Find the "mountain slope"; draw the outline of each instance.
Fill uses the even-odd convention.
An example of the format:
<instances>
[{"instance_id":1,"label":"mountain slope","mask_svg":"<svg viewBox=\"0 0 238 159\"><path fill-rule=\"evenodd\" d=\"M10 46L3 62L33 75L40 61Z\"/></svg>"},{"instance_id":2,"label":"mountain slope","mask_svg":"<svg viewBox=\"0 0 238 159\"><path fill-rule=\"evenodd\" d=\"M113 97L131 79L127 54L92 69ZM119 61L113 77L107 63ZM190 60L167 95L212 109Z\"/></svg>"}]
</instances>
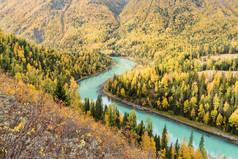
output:
<instances>
[{"instance_id":1,"label":"mountain slope","mask_svg":"<svg viewBox=\"0 0 238 159\"><path fill-rule=\"evenodd\" d=\"M197 121L210 126L215 127L229 133L238 135L238 127L237 123L238 119L237 112L238 99L236 95L237 91L238 78L237 74L238 68L236 56L238 52L238 30L237 26L238 22L237 9L238 0L215 0L211 1L203 0L196 1L192 0L176 1L155 0L151 1L152 5L143 0L131 0L120 15L121 19L121 27L118 31L119 39L115 45L118 51L131 56L148 58L153 59L153 64L141 69L136 69L121 76L116 76L108 82L107 91L118 97L128 101L142 106L167 112L172 116L177 115L182 116L193 121ZM209 57L214 54L217 60Z\"/></svg>"},{"instance_id":2,"label":"mountain slope","mask_svg":"<svg viewBox=\"0 0 238 159\"><path fill-rule=\"evenodd\" d=\"M0 27L2 27L4 31L14 32L36 41L45 45L56 47L60 46L64 48L77 48L82 47L86 48L89 46L93 48L100 48L101 43L108 39L109 33L113 31L118 25L118 21L116 18L126 3L126 0L118 0L114 1L110 0L61 0L44 0L46 1L38 0L34 1L28 0L21 1L9 0L5 0L0 3ZM96 46L91 46L92 43Z\"/></svg>"},{"instance_id":3,"label":"mountain slope","mask_svg":"<svg viewBox=\"0 0 238 159\"><path fill-rule=\"evenodd\" d=\"M39 46L24 39L13 35L9 35L4 33L0 31L0 68L4 71L10 74L19 80L27 83L38 89L41 89L48 93L50 93L66 103L69 104L74 101L69 90L65 92L65 90L61 91L63 88L67 88L68 84L75 83L74 79L80 79L105 70L112 64L112 59L106 55L95 52L87 53L89 52L78 52L74 54L64 51L58 51L44 47Z\"/></svg>"},{"instance_id":4,"label":"mountain slope","mask_svg":"<svg viewBox=\"0 0 238 159\"><path fill-rule=\"evenodd\" d=\"M159 54L173 51L174 52L189 52L193 51L197 52L202 50L204 54L231 52L233 53L237 51L238 31L237 27L238 19L237 9L238 0L215 0L211 1L205 0L186 0L182 1L170 0L150 0L150 3L146 0L131 0L120 15L121 23L121 27L118 34L120 38L116 45L120 52L135 56L139 55L142 57L149 57L153 58L155 54Z\"/></svg>"},{"instance_id":5,"label":"mountain slope","mask_svg":"<svg viewBox=\"0 0 238 159\"><path fill-rule=\"evenodd\" d=\"M5 31L17 33L31 39L35 40L39 43L50 46L70 49L71 51L80 50L98 50L110 54L126 55L151 59L160 54L185 52L189 53L196 52L202 55L226 53L234 53L238 52L237 44L238 38L238 31L237 27L238 19L238 0L148 0L51 0L47 0L43 1L39 0L34 1L26 0L21 1L9 0L3 0L0 4L0 26Z\"/></svg>"}]
</instances>

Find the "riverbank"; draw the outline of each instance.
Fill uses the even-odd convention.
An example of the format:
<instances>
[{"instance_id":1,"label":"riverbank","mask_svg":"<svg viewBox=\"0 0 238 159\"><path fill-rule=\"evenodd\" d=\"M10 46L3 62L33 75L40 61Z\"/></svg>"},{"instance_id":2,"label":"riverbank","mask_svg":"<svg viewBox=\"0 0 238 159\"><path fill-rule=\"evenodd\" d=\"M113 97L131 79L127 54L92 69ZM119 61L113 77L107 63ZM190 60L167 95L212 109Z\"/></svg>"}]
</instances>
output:
<instances>
[{"instance_id":1,"label":"riverbank","mask_svg":"<svg viewBox=\"0 0 238 159\"><path fill-rule=\"evenodd\" d=\"M106 91L106 82L103 86L102 91L103 94L117 101L127 105L135 109L142 111L144 111L158 115L163 117L174 121L191 127L203 132L217 136L222 138L226 140L231 143L238 145L238 137L222 131L222 130L206 125L202 123L190 120L181 116L175 115L169 112L165 112L156 110L149 108L144 107L133 103L120 98Z\"/></svg>"}]
</instances>

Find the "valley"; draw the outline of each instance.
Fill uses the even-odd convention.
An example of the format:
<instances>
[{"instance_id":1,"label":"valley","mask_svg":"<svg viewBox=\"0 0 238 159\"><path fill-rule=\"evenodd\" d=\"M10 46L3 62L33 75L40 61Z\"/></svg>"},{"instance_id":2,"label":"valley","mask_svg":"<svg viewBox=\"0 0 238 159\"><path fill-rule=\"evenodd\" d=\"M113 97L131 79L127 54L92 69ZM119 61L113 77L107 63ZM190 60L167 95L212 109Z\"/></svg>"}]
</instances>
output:
<instances>
[{"instance_id":1,"label":"valley","mask_svg":"<svg viewBox=\"0 0 238 159\"><path fill-rule=\"evenodd\" d=\"M16 143L10 138L11 131L16 138L22 139L29 135L28 141L34 142L27 127L29 117L23 115L25 111L42 111L35 106L41 101L36 99L37 93L43 93L49 97L44 103L49 103L47 109L52 105L53 112L36 118L38 122L51 116L59 116L50 124L57 125L57 120L63 120L64 113L75 112L81 120L86 119L82 124L89 123L87 130L80 135L95 131L94 126L99 124L101 130L93 136L97 139L85 138L76 141L75 133L66 131L68 129L85 129L73 126L66 115L68 123L60 128L68 134L59 137L69 148L59 145L61 156L68 155L92 158L99 154L100 158L135 158L133 151L140 153L143 158L176 159L202 159L222 158L235 159L237 155L238 118L238 0L232 0L66 0L0 0L0 79L3 83L0 87L0 108L14 114L15 109L19 111L24 120L17 115L18 121L9 125L4 119L8 114L0 114L0 135L5 136L0 138L0 157L11 158L11 155L30 155L23 151L14 152L8 143ZM108 141L109 147L100 144L95 147L96 154L92 152L93 143L106 139L100 133L107 131L115 133L115 139ZM32 157L36 157L53 154L55 159L55 152L45 143L43 148L35 149ZM75 148L67 140L73 140L83 147L77 149L79 153L74 153ZM23 92L33 93L31 97L26 97L28 102L24 103ZM12 79L9 84L10 88L5 87L3 79ZM49 136L63 134L49 130ZM21 87L20 91L14 91L12 87ZM26 103L30 104L30 109L23 108ZM22 145L17 145L23 149L25 144L21 139ZM118 145L110 150L110 144ZM43 123L40 125L48 127L49 125ZM84 148L85 142L90 146ZM47 134L48 128L43 130ZM127 150L122 148L123 143ZM88 152L93 154L89 157Z\"/></svg>"}]
</instances>

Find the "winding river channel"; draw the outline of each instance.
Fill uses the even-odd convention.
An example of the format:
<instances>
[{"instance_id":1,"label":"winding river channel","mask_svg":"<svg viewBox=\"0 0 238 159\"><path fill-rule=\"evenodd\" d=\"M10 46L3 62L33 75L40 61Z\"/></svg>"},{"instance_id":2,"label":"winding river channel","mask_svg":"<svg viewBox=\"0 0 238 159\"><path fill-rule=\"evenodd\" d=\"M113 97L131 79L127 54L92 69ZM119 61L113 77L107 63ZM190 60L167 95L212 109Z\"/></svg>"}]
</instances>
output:
<instances>
[{"instance_id":1,"label":"winding river channel","mask_svg":"<svg viewBox=\"0 0 238 159\"><path fill-rule=\"evenodd\" d=\"M187 142L192 130L194 133L194 147L197 148L199 144L202 134L204 134L205 140L205 147L209 155L216 157L225 155L227 159L238 159L238 146L227 141L220 137L219 137L205 133L193 128L166 118L160 116L152 113L140 111L141 110L136 110L138 121L144 120L145 121L148 116L151 120L153 125L153 134L161 134L165 123L167 126L169 137L170 142L176 143L175 142L178 137L180 143L186 138ZM110 78L112 78L115 74L120 75L132 69L135 65L135 63L131 61L124 58L112 57L117 64L108 71L100 74L96 76L83 80L79 83L80 87L78 91L79 91L82 99L87 98L94 100L96 100L98 95L100 94L101 85L105 82ZM132 110L132 108L126 105L116 101L106 96L103 96L103 103L108 105L112 103L116 103L119 111L124 114L125 112L130 113Z\"/></svg>"}]
</instances>

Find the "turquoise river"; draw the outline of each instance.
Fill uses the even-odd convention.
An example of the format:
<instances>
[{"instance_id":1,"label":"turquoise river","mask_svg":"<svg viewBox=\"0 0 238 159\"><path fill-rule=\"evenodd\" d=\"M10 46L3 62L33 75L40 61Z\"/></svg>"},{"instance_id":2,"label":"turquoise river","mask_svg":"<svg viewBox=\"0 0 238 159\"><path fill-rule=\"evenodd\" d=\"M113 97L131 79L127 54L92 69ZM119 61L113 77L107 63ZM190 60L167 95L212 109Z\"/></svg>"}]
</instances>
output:
<instances>
[{"instance_id":1,"label":"turquoise river","mask_svg":"<svg viewBox=\"0 0 238 159\"><path fill-rule=\"evenodd\" d=\"M220 157L225 155L227 159L238 159L238 146L233 144L222 138L209 134L203 132L193 128L166 118L156 115L152 113L135 110L138 118L138 122L142 120L146 120L148 116L151 120L153 125L153 134L161 134L163 128L166 123L168 131L170 142L176 143L175 142L178 137L180 143L184 140L185 137L188 142L188 140L192 130L194 133L194 147L197 148L202 134L204 134L205 138L205 147L209 155L210 155L216 158ZM82 99L87 98L94 100L96 99L100 92L100 85L102 84L114 76L114 74L120 75L132 69L135 65L135 63L129 60L122 58L116 57L112 58L118 63L109 70L110 71L105 72L93 77L83 80L79 84L79 90L78 90L80 94ZM103 96L103 103L108 105L112 103L116 103L118 110L122 113L128 112L129 113L133 110L129 106L113 100L106 96Z\"/></svg>"}]
</instances>

